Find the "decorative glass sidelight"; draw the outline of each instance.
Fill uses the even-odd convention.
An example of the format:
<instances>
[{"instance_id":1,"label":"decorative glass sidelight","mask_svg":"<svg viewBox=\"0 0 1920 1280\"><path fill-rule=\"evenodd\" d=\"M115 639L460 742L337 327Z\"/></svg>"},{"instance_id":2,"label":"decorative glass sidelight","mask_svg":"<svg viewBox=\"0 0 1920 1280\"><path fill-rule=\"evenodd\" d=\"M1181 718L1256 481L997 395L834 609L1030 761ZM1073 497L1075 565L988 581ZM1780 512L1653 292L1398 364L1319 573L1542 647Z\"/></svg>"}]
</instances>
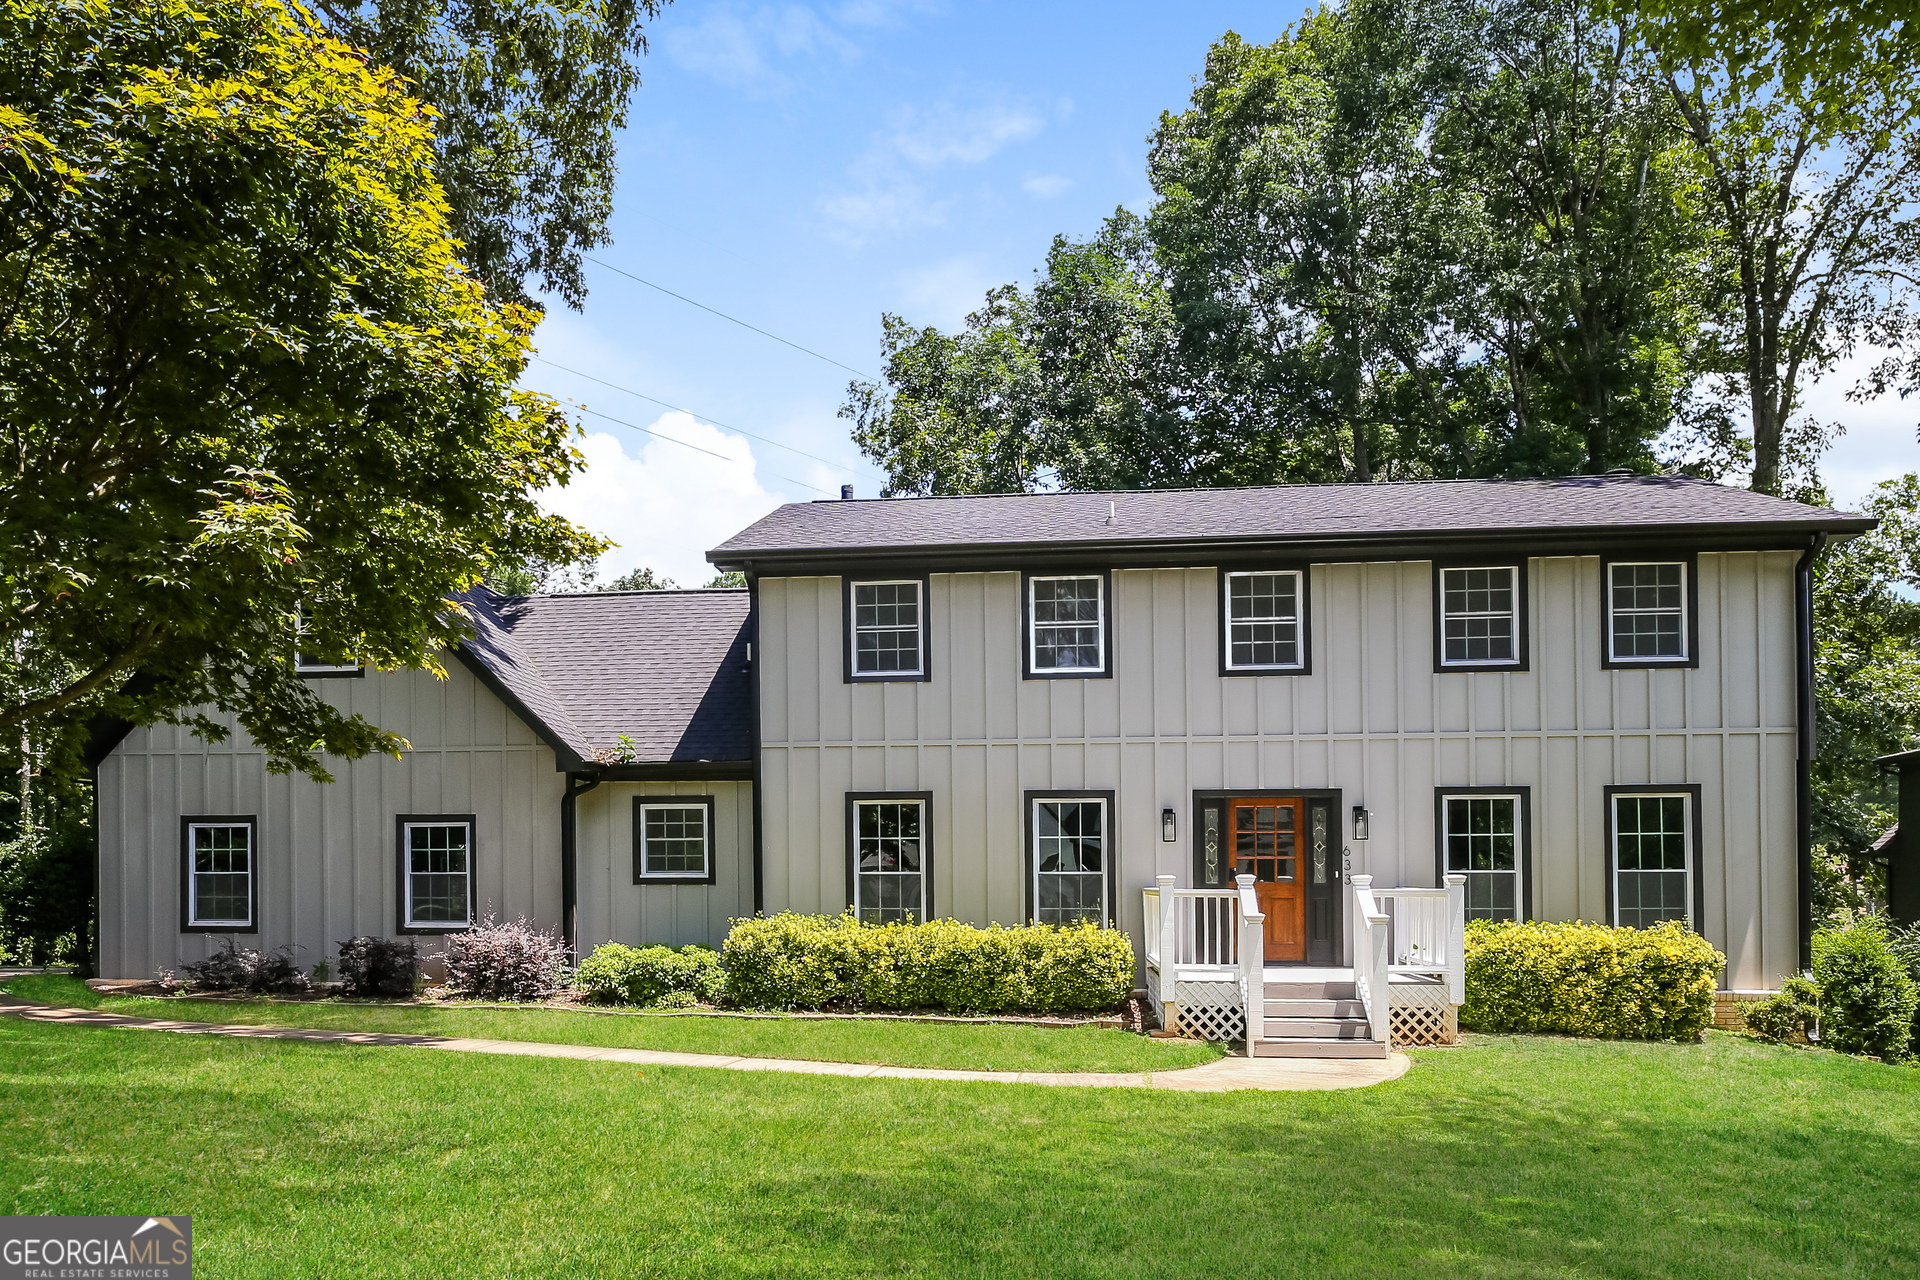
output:
<instances>
[{"instance_id":1,"label":"decorative glass sidelight","mask_svg":"<svg viewBox=\"0 0 1920 1280\"><path fill-rule=\"evenodd\" d=\"M1316 805L1312 808L1311 825L1312 853L1312 883L1317 884L1326 884L1327 840L1327 811L1325 805Z\"/></svg>"},{"instance_id":2,"label":"decorative glass sidelight","mask_svg":"<svg viewBox=\"0 0 1920 1280\"><path fill-rule=\"evenodd\" d=\"M1220 808L1216 805L1207 805L1203 811L1203 879L1206 887L1218 887L1222 882L1220 859Z\"/></svg>"}]
</instances>

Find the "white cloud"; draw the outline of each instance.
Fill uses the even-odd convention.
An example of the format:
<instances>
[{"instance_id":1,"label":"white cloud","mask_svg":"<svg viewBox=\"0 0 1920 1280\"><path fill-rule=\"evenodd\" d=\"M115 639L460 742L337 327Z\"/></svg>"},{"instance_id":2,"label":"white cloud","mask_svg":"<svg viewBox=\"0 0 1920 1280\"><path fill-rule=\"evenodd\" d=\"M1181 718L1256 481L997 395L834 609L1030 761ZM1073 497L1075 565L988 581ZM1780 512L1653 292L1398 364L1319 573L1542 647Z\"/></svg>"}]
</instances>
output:
<instances>
[{"instance_id":1,"label":"white cloud","mask_svg":"<svg viewBox=\"0 0 1920 1280\"><path fill-rule=\"evenodd\" d=\"M989 289L1008 282L1006 278L992 274L975 257L959 257L902 272L899 278L899 292L912 319L919 324L933 324L946 329L956 328L969 313L980 308Z\"/></svg>"},{"instance_id":2,"label":"white cloud","mask_svg":"<svg viewBox=\"0 0 1920 1280\"><path fill-rule=\"evenodd\" d=\"M826 24L814 11L798 4L749 10L723 7L706 9L698 22L687 26L668 25L658 38L669 56L686 68L759 96L777 95L791 88L794 80L775 65L777 59L831 55L845 62L858 55L857 47Z\"/></svg>"},{"instance_id":3,"label":"white cloud","mask_svg":"<svg viewBox=\"0 0 1920 1280\"><path fill-rule=\"evenodd\" d=\"M1891 393L1865 403L1855 403L1845 397L1873 365L1890 353L1871 349L1843 362L1802 395L1806 411L1819 421L1843 424L1846 429L1822 460L1819 471L1834 501L1844 506L1855 504L1877 483L1920 469L1920 445L1916 445L1916 422L1920 420L1920 400Z\"/></svg>"},{"instance_id":4,"label":"white cloud","mask_svg":"<svg viewBox=\"0 0 1920 1280\"><path fill-rule=\"evenodd\" d=\"M939 198L929 193L928 177L950 167L979 165L1009 146L1036 136L1045 125L1045 118L1021 99L999 94L978 97L970 103L949 100L923 105L908 104L888 113L886 127L873 135L866 153L848 169L848 184L821 197L818 208L841 229L842 238L856 243L873 232L942 225L955 197Z\"/></svg>"},{"instance_id":5,"label":"white cloud","mask_svg":"<svg viewBox=\"0 0 1920 1280\"><path fill-rule=\"evenodd\" d=\"M666 413L648 426L653 430L724 457L713 457L656 436L632 436L637 455L614 434L595 431L578 443L588 465L568 486L543 492L542 506L620 544L600 561L600 578L609 579L646 565L686 586L701 586L714 575L703 554L780 504L781 499L761 486L750 442L680 413Z\"/></svg>"},{"instance_id":6,"label":"white cloud","mask_svg":"<svg viewBox=\"0 0 1920 1280\"><path fill-rule=\"evenodd\" d=\"M1022 183L1022 190L1036 198L1048 200L1058 197L1074 185L1073 181L1065 176L1054 174L1028 176Z\"/></svg>"}]
</instances>

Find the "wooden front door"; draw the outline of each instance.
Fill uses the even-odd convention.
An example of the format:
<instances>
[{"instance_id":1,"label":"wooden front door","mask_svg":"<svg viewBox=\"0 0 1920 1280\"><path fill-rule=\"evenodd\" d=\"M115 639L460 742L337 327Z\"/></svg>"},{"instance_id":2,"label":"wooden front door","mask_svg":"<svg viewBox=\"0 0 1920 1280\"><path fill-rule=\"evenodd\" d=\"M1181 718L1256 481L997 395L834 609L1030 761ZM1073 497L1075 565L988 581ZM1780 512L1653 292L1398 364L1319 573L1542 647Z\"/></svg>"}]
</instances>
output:
<instances>
[{"instance_id":1,"label":"wooden front door","mask_svg":"<svg viewBox=\"0 0 1920 1280\"><path fill-rule=\"evenodd\" d=\"M1265 918L1265 962L1303 962L1306 957L1305 905L1306 899L1300 845L1304 800L1263 798L1231 801L1229 826L1231 875L1251 874L1255 880L1254 891Z\"/></svg>"}]
</instances>

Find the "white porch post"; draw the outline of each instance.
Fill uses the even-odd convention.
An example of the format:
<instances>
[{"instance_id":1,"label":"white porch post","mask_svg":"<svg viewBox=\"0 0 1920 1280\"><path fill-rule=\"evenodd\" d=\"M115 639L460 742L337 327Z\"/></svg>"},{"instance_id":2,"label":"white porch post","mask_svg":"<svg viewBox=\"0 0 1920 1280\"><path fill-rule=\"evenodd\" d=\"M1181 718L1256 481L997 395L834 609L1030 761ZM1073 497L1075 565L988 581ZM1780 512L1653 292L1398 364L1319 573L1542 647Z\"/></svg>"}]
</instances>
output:
<instances>
[{"instance_id":1,"label":"white porch post","mask_svg":"<svg viewBox=\"0 0 1920 1280\"><path fill-rule=\"evenodd\" d=\"M1465 875L1458 873L1448 873L1444 878L1448 895L1449 915L1448 967L1449 1001L1456 1006L1464 1003L1464 969Z\"/></svg>"},{"instance_id":2,"label":"white porch post","mask_svg":"<svg viewBox=\"0 0 1920 1280\"><path fill-rule=\"evenodd\" d=\"M1177 940L1177 904L1173 891L1178 877L1159 874L1156 878L1160 897L1160 933L1159 944L1160 970L1159 992L1161 1007L1159 1011L1161 1028L1170 1031L1177 1030L1177 1004L1175 998L1175 974L1178 961Z\"/></svg>"}]
</instances>

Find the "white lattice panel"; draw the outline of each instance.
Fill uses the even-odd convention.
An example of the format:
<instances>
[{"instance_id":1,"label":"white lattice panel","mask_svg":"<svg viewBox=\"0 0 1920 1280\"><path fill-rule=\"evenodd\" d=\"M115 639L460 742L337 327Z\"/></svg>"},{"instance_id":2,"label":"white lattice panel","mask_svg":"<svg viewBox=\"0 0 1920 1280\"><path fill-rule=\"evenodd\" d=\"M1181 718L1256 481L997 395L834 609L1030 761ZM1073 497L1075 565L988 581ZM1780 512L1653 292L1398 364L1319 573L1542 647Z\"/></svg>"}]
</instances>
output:
<instances>
[{"instance_id":1,"label":"white lattice panel","mask_svg":"<svg viewBox=\"0 0 1920 1280\"><path fill-rule=\"evenodd\" d=\"M1410 983L1390 983L1390 1034L1393 1045L1423 1046L1451 1044L1457 1042L1457 1008L1448 1001L1448 989L1443 983Z\"/></svg>"},{"instance_id":2,"label":"white lattice panel","mask_svg":"<svg viewBox=\"0 0 1920 1280\"><path fill-rule=\"evenodd\" d=\"M1238 983L1230 981L1176 981L1174 985L1174 999L1180 1031L1212 1041L1225 1041L1245 1039L1245 1026Z\"/></svg>"}]
</instances>

